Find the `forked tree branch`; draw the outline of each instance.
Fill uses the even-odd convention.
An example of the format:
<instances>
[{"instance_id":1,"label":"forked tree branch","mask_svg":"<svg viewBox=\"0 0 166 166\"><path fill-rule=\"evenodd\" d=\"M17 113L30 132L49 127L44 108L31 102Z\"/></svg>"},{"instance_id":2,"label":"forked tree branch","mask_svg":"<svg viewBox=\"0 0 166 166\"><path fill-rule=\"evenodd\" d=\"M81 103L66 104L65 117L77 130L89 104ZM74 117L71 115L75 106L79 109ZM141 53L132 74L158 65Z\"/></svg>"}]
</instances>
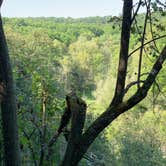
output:
<instances>
[{"instance_id":1,"label":"forked tree branch","mask_svg":"<svg viewBox=\"0 0 166 166\"><path fill-rule=\"evenodd\" d=\"M114 120L120 115L133 107L141 101L146 97L149 90L152 84L154 83L155 79L157 76L162 67L162 65L164 62L166 58L166 45L163 49L163 50L158 58L154 64L149 74L143 84L132 97L130 97L127 101L119 103L120 104L114 105L110 105L104 113L99 116L85 132L83 135L78 147L76 150L76 153L78 153L77 160L78 162L82 157L85 152L86 154L86 152L88 148L98 135L101 131L102 131Z\"/></svg>"},{"instance_id":2,"label":"forked tree branch","mask_svg":"<svg viewBox=\"0 0 166 166\"><path fill-rule=\"evenodd\" d=\"M142 87L140 87L134 95L127 101L121 104L125 106L123 106L123 112L127 111L128 110L133 107L141 101L146 97L149 90L153 83L154 83L157 76L161 69L163 64L166 59L166 46L165 46L162 51L160 55L154 64L149 74L143 84Z\"/></svg>"}]
</instances>

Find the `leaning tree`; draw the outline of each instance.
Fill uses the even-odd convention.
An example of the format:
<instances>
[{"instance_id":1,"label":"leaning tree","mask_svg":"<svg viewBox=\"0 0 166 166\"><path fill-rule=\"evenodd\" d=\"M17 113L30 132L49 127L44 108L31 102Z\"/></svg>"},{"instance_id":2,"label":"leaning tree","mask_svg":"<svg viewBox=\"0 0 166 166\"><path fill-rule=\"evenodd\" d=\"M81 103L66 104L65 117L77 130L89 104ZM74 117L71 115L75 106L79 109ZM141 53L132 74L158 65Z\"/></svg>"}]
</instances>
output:
<instances>
[{"instance_id":1,"label":"leaning tree","mask_svg":"<svg viewBox=\"0 0 166 166\"><path fill-rule=\"evenodd\" d=\"M0 102L1 108L0 106L1 111L2 121L3 139L4 147L4 157L3 155L5 165L10 166L8 165L19 166L20 164L20 154L19 150L18 131L17 123L16 108L16 104L13 80L12 74L12 70L10 61L5 35L3 30L2 19L0 15ZM1 8L2 1L4 0L0 0L0 6Z\"/></svg>"}]
</instances>

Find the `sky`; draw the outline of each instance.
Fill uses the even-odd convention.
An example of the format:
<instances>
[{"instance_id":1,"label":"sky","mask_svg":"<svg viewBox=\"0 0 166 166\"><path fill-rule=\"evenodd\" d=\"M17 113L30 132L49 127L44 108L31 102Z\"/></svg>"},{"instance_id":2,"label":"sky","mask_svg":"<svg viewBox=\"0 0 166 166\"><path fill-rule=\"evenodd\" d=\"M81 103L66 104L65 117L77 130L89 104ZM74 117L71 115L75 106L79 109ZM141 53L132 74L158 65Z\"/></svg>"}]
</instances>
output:
<instances>
[{"instance_id":1,"label":"sky","mask_svg":"<svg viewBox=\"0 0 166 166\"><path fill-rule=\"evenodd\" d=\"M1 11L2 15L2 16L9 17L38 17L42 16L47 17L51 16L56 17L72 17L77 18L81 17L96 16L117 15L119 15L122 11L122 7L123 1L121 0L4 0Z\"/></svg>"}]
</instances>

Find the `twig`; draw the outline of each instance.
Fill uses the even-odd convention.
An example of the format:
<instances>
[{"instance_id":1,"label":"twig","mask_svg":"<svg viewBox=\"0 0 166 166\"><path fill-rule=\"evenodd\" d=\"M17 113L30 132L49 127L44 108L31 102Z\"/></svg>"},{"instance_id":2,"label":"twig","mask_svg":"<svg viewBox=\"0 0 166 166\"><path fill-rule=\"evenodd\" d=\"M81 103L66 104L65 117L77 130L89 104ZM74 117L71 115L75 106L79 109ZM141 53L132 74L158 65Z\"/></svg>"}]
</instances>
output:
<instances>
[{"instance_id":1,"label":"twig","mask_svg":"<svg viewBox=\"0 0 166 166\"><path fill-rule=\"evenodd\" d=\"M139 28L137 23L137 19L136 18L132 21L135 21L135 25L137 30L138 35L139 33L140 38L142 38L142 36ZM144 46L143 48L146 55L146 50ZM134 14L134 11L133 12Z\"/></svg>"},{"instance_id":2,"label":"twig","mask_svg":"<svg viewBox=\"0 0 166 166\"><path fill-rule=\"evenodd\" d=\"M154 31L153 33L152 21L151 10L149 10L149 17L150 25L150 29L152 37L153 40L154 38L154 33L153 35ZM153 43L156 49L154 49L158 52L156 53L160 53L160 52L154 39L153 42Z\"/></svg>"},{"instance_id":3,"label":"twig","mask_svg":"<svg viewBox=\"0 0 166 166\"><path fill-rule=\"evenodd\" d=\"M142 57L143 53L144 43L146 31L147 23L149 12L149 11L151 0L149 0L149 3L148 6L146 0L145 1L146 7L147 7L147 11L145 17L144 27L142 36L141 41L141 45L139 58L138 71L138 77L137 78L138 82L137 86L138 84L138 90L140 87L140 83L139 85L141 72L142 61Z\"/></svg>"},{"instance_id":4,"label":"twig","mask_svg":"<svg viewBox=\"0 0 166 166\"><path fill-rule=\"evenodd\" d=\"M126 87L124 91L124 96L126 94L131 87L137 84L138 84L138 81L134 81L130 83L126 86ZM142 80L141 80L140 79L139 83L143 83L145 82Z\"/></svg>"},{"instance_id":5,"label":"twig","mask_svg":"<svg viewBox=\"0 0 166 166\"><path fill-rule=\"evenodd\" d=\"M159 91L162 95L165 99L166 97L165 93L161 90L161 89L157 81L153 82L155 83Z\"/></svg>"},{"instance_id":6,"label":"twig","mask_svg":"<svg viewBox=\"0 0 166 166\"><path fill-rule=\"evenodd\" d=\"M138 5L136 11L135 11L131 20L131 25L135 19L135 18L137 15L140 7L142 3L142 0L140 0L138 3Z\"/></svg>"},{"instance_id":7,"label":"twig","mask_svg":"<svg viewBox=\"0 0 166 166\"><path fill-rule=\"evenodd\" d=\"M143 44L143 46L145 46L149 44L155 40L155 41L166 37L166 33L165 35L160 36L153 39ZM140 46L138 47L129 54L128 57L129 57L139 50L142 46Z\"/></svg>"}]
</instances>

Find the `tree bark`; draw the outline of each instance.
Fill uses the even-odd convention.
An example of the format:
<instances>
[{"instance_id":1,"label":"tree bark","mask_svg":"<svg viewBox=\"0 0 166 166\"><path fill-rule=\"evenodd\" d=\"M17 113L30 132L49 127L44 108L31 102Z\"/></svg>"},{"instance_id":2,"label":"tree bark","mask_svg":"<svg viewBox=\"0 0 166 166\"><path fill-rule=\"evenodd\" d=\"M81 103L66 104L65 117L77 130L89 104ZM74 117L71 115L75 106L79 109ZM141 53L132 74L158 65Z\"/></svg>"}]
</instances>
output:
<instances>
[{"instance_id":1,"label":"tree bark","mask_svg":"<svg viewBox=\"0 0 166 166\"><path fill-rule=\"evenodd\" d=\"M71 112L71 129L70 133L67 147L65 155L63 160L61 166L75 166L77 165L77 161L75 160L77 157L77 149L79 148L79 144L81 139L84 125L86 113L86 104L83 100L79 98L74 94L69 94L67 97L67 102L69 103Z\"/></svg>"},{"instance_id":2,"label":"tree bark","mask_svg":"<svg viewBox=\"0 0 166 166\"><path fill-rule=\"evenodd\" d=\"M130 31L131 27L132 13L132 8L133 4L132 0L126 0L124 1L123 12L123 19L122 23L121 40L120 51L119 62L118 71L116 87L114 97L111 104L115 105L121 102L123 99L124 90L126 77L127 70L128 54L129 49Z\"/></svg>"},{"instance_id":3,"label":"tree bark","mask_svg":"<svg viewBox=\"0 0 166 166\"><path fill-rule=\"evenodd\" d=\"M16 115L16 104L15 93L13 83L12 70L9 57L7 45L4 33L1 16L0 17L0 93L1 103L2 121L3 135L4 151L4 155L5 165L8 166L19 166L20 164L20 154L18 136L17 116ZM0 1L0 6L2 2L3 1Z\"/></svg>"}]
</instances>

